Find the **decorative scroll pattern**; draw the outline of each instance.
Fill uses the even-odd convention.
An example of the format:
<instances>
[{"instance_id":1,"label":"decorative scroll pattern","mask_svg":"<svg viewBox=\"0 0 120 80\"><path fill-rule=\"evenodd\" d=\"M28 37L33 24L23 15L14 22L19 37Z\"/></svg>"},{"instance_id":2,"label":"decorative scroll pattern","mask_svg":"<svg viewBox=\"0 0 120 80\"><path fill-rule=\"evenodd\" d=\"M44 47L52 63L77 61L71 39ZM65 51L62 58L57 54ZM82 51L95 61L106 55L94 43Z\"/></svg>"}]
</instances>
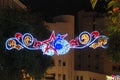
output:
<instances>
[{"instance_id":1,"label":"decorative scroll pattern","mask_svg":"<svg viewBox=\"0 0 120 80\"><path fill-rule=\"evenodd\" d=\"M70 42L71 48L82 49L86 47L89 47L95 49L99 47L106 48L107 48L108 37L107 39L107 37L103 35L99 35L99 32L98 31L94 31L91 33L90 33L86 31L85 31L81 33L80 32L79 36L74 39L73 38Z\"/></svg>"},{"instance_id":2,"label":"decorative scroll pattern","mask_svg":"<svg viewBox=\"0 0 120 80\"><path fill-rule=\"evenodd\" d=\"M16 33L14 37L10 38L7 40L5 46L6 44L6 49L9 50L15 49L20 50L25 48L29 50L42 50L43 52L43 54L49 55L51 56L55 54L58 55L63 55L69 52L70 48L82 49L86 47L89 47L95 49L99 47L106 48L107 48L107 44L108 38L106 36L102 35L100 36L98 31L94 31L91 33L90 33L86 31L83 32L79 34L79 36L74 39L73 39L68 42L65 38L68 34L64 34L64 35L59 34L56 36L54 31L53 31L49 39L43 41L39 41L35 38L29 33L26 33L22 35L21 33Z\"/></svg>"}]
</instances>

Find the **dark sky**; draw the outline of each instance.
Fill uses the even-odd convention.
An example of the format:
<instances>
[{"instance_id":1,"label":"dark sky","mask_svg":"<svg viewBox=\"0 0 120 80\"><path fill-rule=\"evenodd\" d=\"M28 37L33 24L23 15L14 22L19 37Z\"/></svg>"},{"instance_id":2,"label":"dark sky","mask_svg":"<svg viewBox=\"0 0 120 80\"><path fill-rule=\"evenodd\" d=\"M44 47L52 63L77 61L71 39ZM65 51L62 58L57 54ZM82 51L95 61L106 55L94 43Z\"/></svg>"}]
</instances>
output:
<instances>
[{"instance_id":1,"label":"dark sky","mask_svg":"<svg viewBox=\"0 0 120 80\"><path fill-rule=\"evenodd\" d=\"M34 12L36 11L40 11L46 13L47 13L51 14L49 13L54 14L52 13L57 14L63 14L61 13L65 14L63 13L68 14L73 14L81 10L92 11L93 11L90 3L90 0L19 0L21 1L26 5L27 5L30 10ZM105 6L104 0L98 0L97 6L96 6L94 11L100 12L104 12L104 4Z\"/></svg>"}]
</instances>

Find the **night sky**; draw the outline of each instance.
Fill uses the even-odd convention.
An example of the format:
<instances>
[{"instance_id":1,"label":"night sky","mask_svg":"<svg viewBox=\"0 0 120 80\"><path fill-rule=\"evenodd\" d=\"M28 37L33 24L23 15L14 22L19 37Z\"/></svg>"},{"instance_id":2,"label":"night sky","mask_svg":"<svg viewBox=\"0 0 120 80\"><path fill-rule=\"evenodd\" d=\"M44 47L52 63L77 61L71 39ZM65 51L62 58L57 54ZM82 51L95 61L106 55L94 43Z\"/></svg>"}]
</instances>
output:
<instances>
[{"instance_id":1,"label":"night sky","mask_svg":"<svg viewBox=\"0 0 120 80\"><path fill-rule=\"evenodd\" d=\"M105 6L105 2L102 0L98 0L98 2L95 8L95 10L92 10L91 3L90 5L90 0L19 0L26 5L30 10L34 12L39 11L44 13L53 14L72 14L76 13L81 10L90 11L104 12L105 11L104 6Z\"/></svg>"}]
</instances>

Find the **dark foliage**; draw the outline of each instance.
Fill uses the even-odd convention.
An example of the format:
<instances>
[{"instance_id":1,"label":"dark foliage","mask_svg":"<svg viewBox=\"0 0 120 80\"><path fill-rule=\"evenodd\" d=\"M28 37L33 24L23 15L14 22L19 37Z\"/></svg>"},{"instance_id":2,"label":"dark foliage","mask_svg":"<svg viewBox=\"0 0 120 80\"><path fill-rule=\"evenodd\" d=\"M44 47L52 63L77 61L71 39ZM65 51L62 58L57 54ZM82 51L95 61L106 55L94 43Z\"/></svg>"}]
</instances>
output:
<instances>
[{"instance_id":1,"label":"dark foliage","mask_svg":"<svg viewBox=\"0 0 120 80\"><path fill-rule=\"evenodd\" d=\"M107 50L108 51L108 55L112 58L113 61L120 61L120 31L115 31L114 33L113 31L109 37L109 46Z\"/></svg>"},{"instance_id":2,"label":"dark foliage","mask_svg":"<svg viewBox=\"0 0 120 80\"><path fill-rule=\"evenodd\" d=\"M25 49L20 51L14 50L9 51L5 49L5 42L8 38L13 37L16 32L25 33L27 32L30 33L40 40L47 39L49 37L50 31L48 30L48 26L44 25L42 20L43 20L41 15L38 13L30 14L21 10L17 10L7 9L5 10L0 10L0 79L5 80L21 80L22 74L21 75L21 70L24 69L24 70L35 78L41 78L48 67L50 67L53 62L53 59L52 61L51 57L44 55L43 54L41 51L33 51L25 50Z\"/></svg>"}]
</instances>

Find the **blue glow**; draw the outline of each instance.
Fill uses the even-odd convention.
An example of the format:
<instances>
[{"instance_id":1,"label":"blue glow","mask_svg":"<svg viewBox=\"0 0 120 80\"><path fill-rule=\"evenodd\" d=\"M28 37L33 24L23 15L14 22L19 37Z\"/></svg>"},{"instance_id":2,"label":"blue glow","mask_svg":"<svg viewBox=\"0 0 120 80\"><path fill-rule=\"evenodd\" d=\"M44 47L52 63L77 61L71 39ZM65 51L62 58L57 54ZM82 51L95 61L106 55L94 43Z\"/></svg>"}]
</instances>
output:
<instances>
[{"instance_id":1,"label":"blue glow","mask_svg":"<svg viewBox=\"0 0 120 80\"><path fill-rule=\"evenodd\" d=\"M63 48L63 46L61 42L62 38L61 39L61 34L58 34L57 37L58 38L53 41L53 45L55 48L55 49L59 50Z\"/></svg>"},{"instance_id":2,"label":"blue glow","mask_svg":"<svg viewBox=\"0 0 120 80\"><path fill-rule=\"evenodd\" d=\"M53 42L55 49L59 50L63 48L63 45L61 43L61 39L58 39Z\"/></svg>"}]
</instances>

